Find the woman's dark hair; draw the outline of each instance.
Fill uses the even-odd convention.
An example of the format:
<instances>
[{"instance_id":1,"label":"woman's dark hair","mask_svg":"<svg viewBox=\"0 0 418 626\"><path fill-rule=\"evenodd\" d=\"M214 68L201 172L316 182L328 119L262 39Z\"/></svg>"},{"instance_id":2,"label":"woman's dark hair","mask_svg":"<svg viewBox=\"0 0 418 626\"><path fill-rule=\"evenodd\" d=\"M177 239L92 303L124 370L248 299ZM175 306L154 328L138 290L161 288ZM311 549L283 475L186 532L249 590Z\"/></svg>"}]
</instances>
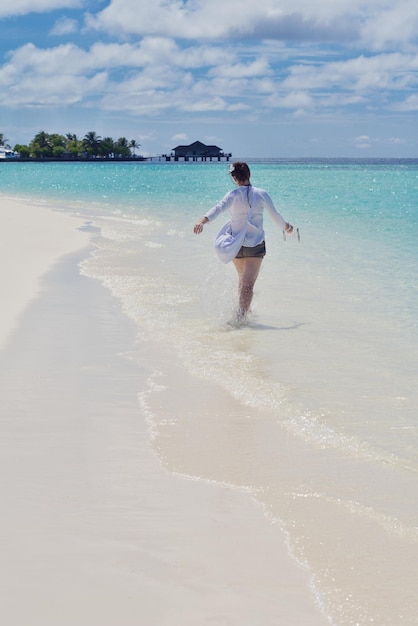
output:
<instances>
[{"instance_id":1,"label":"woman's dark hair","mask_svg":"<svg viewBox=\"0 0 418 626\"><path fill-rule=\"evenodd\" d=\"M234 162L230 167L230 173L234 178L240 182L243 182L250 179L250 170L248 166L245 162Z\"/></svg>"}]
</instances>

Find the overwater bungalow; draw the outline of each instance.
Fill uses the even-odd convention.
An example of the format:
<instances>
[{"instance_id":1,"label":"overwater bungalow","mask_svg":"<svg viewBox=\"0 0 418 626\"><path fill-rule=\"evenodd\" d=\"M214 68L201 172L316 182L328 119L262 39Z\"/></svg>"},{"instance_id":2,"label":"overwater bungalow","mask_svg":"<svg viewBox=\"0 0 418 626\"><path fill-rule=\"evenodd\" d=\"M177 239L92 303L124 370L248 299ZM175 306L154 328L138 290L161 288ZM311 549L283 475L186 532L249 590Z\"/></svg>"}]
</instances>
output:
<instances>
[{"instance_id":1,"label":"overwater bungalow","mask_svg":"<svg viewBox=\"0 0 418 626\"><path fill-rule=\"evenodd\" d=\"M188 161L210 161L215 160L219 161L224 160L228 161L233 154L223 152L222 149L214 145L207 145L199 141L196 141L189 145L180 145L174 148L173 149L171 155L163 155L166 161L170 161L172 160L177 161L181 160Z\"/></svg>"}]
</instances>

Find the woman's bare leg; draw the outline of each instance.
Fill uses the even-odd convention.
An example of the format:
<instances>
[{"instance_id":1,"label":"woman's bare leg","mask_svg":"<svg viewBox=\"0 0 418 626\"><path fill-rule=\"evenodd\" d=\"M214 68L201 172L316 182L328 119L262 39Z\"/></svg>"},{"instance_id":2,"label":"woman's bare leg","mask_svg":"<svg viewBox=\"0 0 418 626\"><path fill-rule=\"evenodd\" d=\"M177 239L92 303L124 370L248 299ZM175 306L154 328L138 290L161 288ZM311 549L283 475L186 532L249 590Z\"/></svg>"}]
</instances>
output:
<instances>
[{"instance_id":1,"label":"woman's bare leg","mask_svg":"<svg viewBox=\"0 0 418 626\"><path fill-rule=\"evenodd\" d=\"M241 316L245 317L249 310L253 296L254 285L258 276L263 258L251 257L234 259L233 261L239 276L239 284L238 288L239 296L239 312Z\"/></svg>"}]
</instances>

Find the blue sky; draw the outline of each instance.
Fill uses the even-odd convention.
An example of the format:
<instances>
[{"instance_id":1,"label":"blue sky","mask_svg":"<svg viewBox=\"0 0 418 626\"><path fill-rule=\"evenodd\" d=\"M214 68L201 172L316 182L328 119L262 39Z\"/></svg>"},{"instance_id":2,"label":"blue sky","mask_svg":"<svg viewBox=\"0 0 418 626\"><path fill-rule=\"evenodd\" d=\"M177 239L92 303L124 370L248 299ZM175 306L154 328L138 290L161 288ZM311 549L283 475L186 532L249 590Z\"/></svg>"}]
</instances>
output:
<instances>
[{"instance_id":1,"label":"blue sky","mask_svg":"<svg viewBox=\"0 0 418 626\"><path fill-rule=\"evenodd\" d=\"M94 129L98 135L134 139L141 144L140 152L146 155L168 152L176 145L200 140L218 146L238 157L418 157L418 3L414 0L172 0L0 0L0 128L11 144L28 143L38 131L84 134Z\"/></svg>"}]
</instances>

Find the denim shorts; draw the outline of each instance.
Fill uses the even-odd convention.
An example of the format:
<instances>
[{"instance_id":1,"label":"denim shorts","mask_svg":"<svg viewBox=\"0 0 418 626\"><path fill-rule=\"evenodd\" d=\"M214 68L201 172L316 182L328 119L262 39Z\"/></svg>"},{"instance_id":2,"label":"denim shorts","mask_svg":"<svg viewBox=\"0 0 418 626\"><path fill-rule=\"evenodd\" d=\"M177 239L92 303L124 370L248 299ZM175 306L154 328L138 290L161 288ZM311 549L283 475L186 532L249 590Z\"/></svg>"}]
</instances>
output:
<instances>
[{"instance_id":1,"label":"denim shorts","mask_svg":"<svg viewBox=\"0 0 418 626\"><path fill-rule=\"evenodd\" d=\"M242 246L239 251L235 258L246 258L250 257L257 258L262 258L266 255L266 250L265 241L256 246L250 247Z\"/></svg>"}]
</instances>

